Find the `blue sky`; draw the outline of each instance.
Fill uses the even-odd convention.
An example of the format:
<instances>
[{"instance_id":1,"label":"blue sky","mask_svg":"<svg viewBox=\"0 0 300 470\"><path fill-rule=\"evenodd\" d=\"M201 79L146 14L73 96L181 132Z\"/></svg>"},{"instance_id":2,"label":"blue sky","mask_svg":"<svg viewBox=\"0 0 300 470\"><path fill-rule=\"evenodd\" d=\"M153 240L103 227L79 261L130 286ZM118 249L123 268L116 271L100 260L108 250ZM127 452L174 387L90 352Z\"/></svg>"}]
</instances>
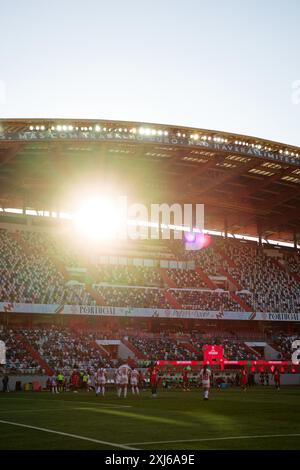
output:
<instances>
[{"instance_id":1,"label":"blue sky","mask_svg":"<svg viewBox=\"0 0 300 470\"><path fill-rule=\"evenodd\" d=\"M0 13L0 117L54 117L120 119L194 126L242 133L300 145L300 81L300 32L300 0L294 0L147 0L116 0L109 2L101 0L15 0L2 3Z\"/></svg>"}]
</instances>

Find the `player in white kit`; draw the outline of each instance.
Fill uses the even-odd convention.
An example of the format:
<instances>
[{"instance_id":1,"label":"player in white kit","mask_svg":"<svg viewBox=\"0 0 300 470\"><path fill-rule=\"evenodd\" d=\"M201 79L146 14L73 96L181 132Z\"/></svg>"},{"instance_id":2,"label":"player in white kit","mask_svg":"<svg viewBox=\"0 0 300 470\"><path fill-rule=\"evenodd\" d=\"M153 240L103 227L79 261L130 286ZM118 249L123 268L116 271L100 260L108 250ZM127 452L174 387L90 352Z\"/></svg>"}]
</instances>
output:
<instances>
[{"instance_id":1,"label":"player in white kit","mask_svg":"<svg viewBox=\"0 0 300 470\"><path fill-rule=\"evenodd\" d=\"M52 393L59 393L58 390L57 384L57 380L54 374L51 379L51 389Z\"/></svg>"},{"instance_id":2,"label":"player in white kit","mask_svg":"<svg viewBox=\"0 0 300 470\"><path fill-rule=\"evenodd\" d=\"M114 375L114 382L116 386L116 390L119 397L119 390L121 386L121 376L120 371L121 370L117 369Z\"/></svg>"},{"instance_id":3,"label":"player in white kit","mask_svg":"<svg viewBox=\"0 0 300 470\"><path fill-rule=\"evenodd\" d=\"M208 400L210 386L211 376L211 370L207 368L209 367L206 365L204 365L203 369L201 369L200 373L200 377L202 380L203 396L204 400Z\"/></svg>"},{"instance_id":4,"label":"player in white kit","mask_svg":"<svg viewBox=\"0 0 300 470\"><path fill-rule=\"evenodd\" d=\"M120 385L118 389L118 396L121 397L123 390L123 395L125 399L127 396L127 391L129 380L129 376L130 370L129 366L125 365L123 365L119 367L118 371L120 375Z\"/></svg>"},{"instance_id":5,"label":"player in white kit","mask_svg":"<svg viewBox=\"0 0 300 470\"><path fill-rule=\"evenodd\" d=\"M139 373L137 369L133 368L130 375L130 381L132 392L132 394L136 394L139 395L139 389L138 385L139 379Z\"/></svg>"},{"instance_id":6,"label":"player in white kit","mask_svg":"<svg viewBox=\"0 0 300 470\"><path fill-rule=\"evenodd\" d=\"M96 374L95 384L96 386L96 395L102 394L102 396L105 396L105 384L106 386L107 377L106 370L102 367L100 368L99 368Z\"/></svg>"}]
</instances>

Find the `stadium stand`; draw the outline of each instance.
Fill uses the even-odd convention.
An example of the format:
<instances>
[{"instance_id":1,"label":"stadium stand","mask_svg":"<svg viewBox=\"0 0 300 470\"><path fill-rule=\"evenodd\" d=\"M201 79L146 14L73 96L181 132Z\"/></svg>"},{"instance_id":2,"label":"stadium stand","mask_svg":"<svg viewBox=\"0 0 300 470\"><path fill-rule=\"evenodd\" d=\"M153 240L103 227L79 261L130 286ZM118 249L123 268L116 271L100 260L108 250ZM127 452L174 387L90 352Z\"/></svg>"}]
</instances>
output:
<instances>
[{"instance_id":1,"label":"stadium stand","mask_svg":"<svg viewBox=\"0 0 300 470\"><path fill-rule=\"evenodd\" d=\"M6 356L7 362L4 368L11 374L44 374L46 371L41 366L38 361L33 355L29 353L17 331L10 328L5 328L0 333L0 339L5 342L6 348ZM1 364L0 367L1 370Z\"/></svg>"},{"instance_id":2,"label":"stadium stand","mask_svg":"<svg viewBox=\"0 0 300 470\"><path fill-rule=\"evenodd\" d=\"M98 281L114 285L150 286L159 287L162 285L162 280L159 273L156 269L152 268L148 268L135 266L104 266L98 265Z\"/></svg>"},{"instance_id":3,"label":"stadium stand","mask_svg":"<svg viewBox=\"0 0 300 470\"><path fill-rule=\"evenodd\" d=\"M116 287L98 286L94 286L94 287L104 300L104 305L120 307L138 307L145 308L149 307L162 308L170 308L170 304L168 303L164 294L163 290L153 288L131 287L120 286Z\"/></svg>"},{"instance_id":4,"label":"stadium stand","mask_svg":"<svg viewBox=\"0 0 300 470\"><path fill-rule=\"evenodd\" d=\"M231 297L229 292L212 291L188 290L176 290L172 289L171 291L172 293L182 306L184 309L205 310L213 310L220 311L225 310L236 311L240 310L240 305L235 302Z\"/></svg>"},{"instance_id":5,"label":"stadium stand","mask_svg":"<svg viewBox=\"0 0 300 470\"><path fill-rule=\"evenodd\" d=\"M0 230L0 300L4 302L8 302L56 304L68 303L73 304L94 304L92 297L87 293L82 285L68 285L63 275L56 267L49 254L47 246L41 243L42 239L40 235L33 232L25 232L16 236L5 230ZM24 243L27 239L28 246Z\"/></svg>"},{"instance_id":6,"label":"stadium stand","mask_svg":"<svg viewBox=\"0 0 300 470\"><path fill-rule=\"evenodd\" d=\"M195 270L189 269L167 269L167 274L173 282L176 287L183 288L203 288L207 287L203 280Z\"/></svg>"},{"instance_id":7,"label":"stadium stand","mask_svg":"<svg viewBox=\"0 0 300 470\"><path fill-rule=\"evenodd\" d=\"M296 335L289 335L282 333L279 334L274 336L273 337L273 343L276 348L279 352L282 359L290 359L291 355L292 345L293 341L298 340L300 339L300 337Z\"/></svg>"},{"instance_id":8,"label":"stadium stand","mask_svg":"<svg viewBox=\"0 0 300 470\"><path fill-rule=\"evenodd\" d=\"M282 263L268 255L267 251L253 243L213 238L210 246L202 250L186 252L179 243L174 251L184 259L195 262L195 269L187 269L99 264L92 266L89 260L84 263L70 247L68 249L60 243L58 237L46 232L25 231L11 232L0 229L0 301L9 302L52 304L103 305L131 307L180 308L187 309L274 312L300 312L300 264L298 255L282 252ZM91 271L86 277L95 281L93 290L89 280L76 277L72 271L67 271L71 267L84 267L86 272ZM218 275L223 281L222 289L218 288L217 281Z\"/></svg>"},{"instance_id":9,"label":"stadium stand","mask_svg":"<svg viewBox=\"0 0 300 470\"><path fill-rule=\"evenodd\" d=\"M90 332L78 333L71 330L59 328L60 327L52 326L48 328L40 328L6 329L0 333L0 338L5 341L7 348L7 356L8 360L6 366L10 373L33 374L50 374L56 371L60 370L67 373L74 369L83 370L97 369L101 363L107 367L111 364L108 356L104 354L100 347L95 342L95 338L99 339L101 333L96 336ZM22 340L22 335L30 347L26 349ZM28 352L29 348L32 352L31 356ZM42 361L37 361L39 357ZM43 369L41 363L45 365Z\"/></svg>"},{"instance_id":10,"label":"stadium stand","mask_svg":"<svg viewBox=\"0 0 300 470\"><path fill-rule=\"evenodd\" d=\"M272 258L267 256L261 248L247 244L242 244L238 242L230 242L227 246L227 252L234 263L234 267L227 265L228 272L241 284L243 288L253 293L252 308L257 311L268 312L300 312L300 285L285 271L279 268ZM251 299L251 295L247 300Z\"/></svg>"},{"instance_id":11,"label":"stadium stand","mask_svg":"<svg viewBox=\"0 0 300 470\"><path fill-rule=\"evenodd\" d=\"M112 359L104 349L95 342L104 337L114 339L118 337L126 345L130 345L135 354L136 363L140 366L158 360L202 360L202 348L205 343L223 345L224 357L230 360L248 360L261 359L260 355L247 347L243 340L230 337L230 332L223 332L223 336L215 337L209 334L169 334L165 333L155 334L148 331L132 332L129 336L125 330L106 332L100 330L75 332L74 329L60 327L53 325L49 327L16 328L4 329L0 334L0 338L7 342L8 352L8 361L5 369L14 374L50 374L61 370L68 376L73 369L89 371L97 369L101 364L110 367L115 365L119 362ZM285 335L281 335L273 339L282 355L289 350L291 342L295 337L289 337ZM22 340L22 335L31 348L32 354L29 354Z\"/></svg>"},{"instance_id":12,"label":"stadium stand","mask_svg":"<svg viewBox=\"0 0 300 470\"><path fill-rule=\"evenodd\" d=\"M142 353L143 357L149 361L162 360L192 360L197 359L196 355L191 353L191 351L182 342L169 338L166 335L162 338L156 338L144 336L133 336L129 338L129 339L132 344Z\"/></svg>"}]
</instances>

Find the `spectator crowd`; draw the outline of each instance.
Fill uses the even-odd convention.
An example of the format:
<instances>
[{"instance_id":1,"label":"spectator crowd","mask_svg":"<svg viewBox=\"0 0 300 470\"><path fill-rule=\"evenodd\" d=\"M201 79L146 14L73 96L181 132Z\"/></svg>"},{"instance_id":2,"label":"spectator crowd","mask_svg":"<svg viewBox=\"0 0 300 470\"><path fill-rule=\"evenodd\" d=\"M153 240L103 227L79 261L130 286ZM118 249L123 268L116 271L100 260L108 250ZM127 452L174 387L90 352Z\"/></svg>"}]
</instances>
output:
<instances>
[{"instance_id":1,"label":"spectator crowd","mask_svg":"<svg viewBox=\"0 0 300 470\"><path fill-rule=\"evenodd\" d=\"M184 261L193 261L196 269L159 268L159 260L154 267L137 266L132 264L116 265L95 263L89 280L79 280L69 267L79 267L82 263L76 253L70 247L62 246L52 234L44 232L26 231L12 232L0 229L0 302L13 303L95 305L96 304L121 307L158 308L171 308L196 309L218 311L239 311L244 309L246 304L250 310L258 312L289 313L300 313L300 267L299 254L283 253L279 261L256 244L234 240L215 239L211 245L199 251L185 251L182 245L176 245L176 255ZM227 286L220 288L214 281L216 277L222 278ZM84 267L86 273L88 268Z\"/></svg>"}]
</instances>

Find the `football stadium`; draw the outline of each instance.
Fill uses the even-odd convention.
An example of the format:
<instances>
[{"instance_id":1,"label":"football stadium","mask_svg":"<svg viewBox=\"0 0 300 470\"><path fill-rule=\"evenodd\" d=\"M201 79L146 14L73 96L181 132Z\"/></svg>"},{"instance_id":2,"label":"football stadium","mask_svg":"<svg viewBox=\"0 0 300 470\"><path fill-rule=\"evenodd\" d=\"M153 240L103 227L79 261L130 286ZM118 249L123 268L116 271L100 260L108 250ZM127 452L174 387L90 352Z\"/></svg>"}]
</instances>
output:
<instances>
[{"instance_id":1,"label":"football stadium","mask_svg":"<svg viewBox=\"0 0 300 470\"><path fill-rule=\"evenodd\" d=\"M77 119L1 119L0 127L0 391L0 450L183 450L300 449L300 367L300 148L264 139L214 130L140 122Z\"/></svg>"}]
</instances>

